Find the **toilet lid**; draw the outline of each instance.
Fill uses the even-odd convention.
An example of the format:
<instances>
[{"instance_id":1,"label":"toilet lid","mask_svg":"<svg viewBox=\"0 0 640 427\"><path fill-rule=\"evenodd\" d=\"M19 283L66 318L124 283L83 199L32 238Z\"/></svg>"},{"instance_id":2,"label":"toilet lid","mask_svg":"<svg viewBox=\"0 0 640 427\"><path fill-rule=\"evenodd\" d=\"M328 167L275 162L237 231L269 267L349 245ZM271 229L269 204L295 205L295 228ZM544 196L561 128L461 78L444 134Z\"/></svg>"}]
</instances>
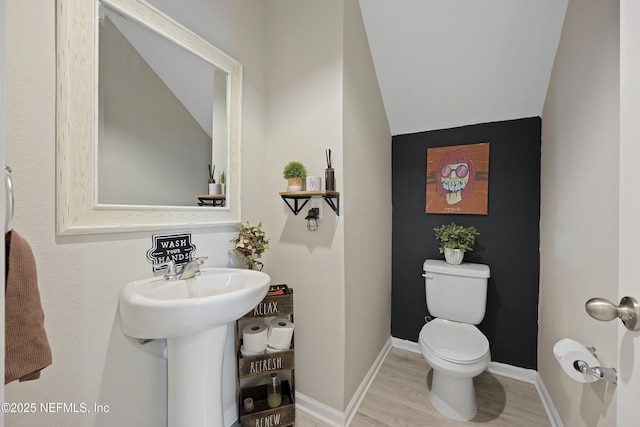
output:
<instances>
[{"instance_id":1,"label":"toilet lid","mask_svg":"<svg viewBox=\"0 0 640 427\"><path fill-rule=\"evenodd\" d=\"M443 319L434 319L425 325L420 336L422 343L430 349L433 353L446 360L458 363L472 363L483 357L489 350L489 344L487 338L473 325L450 321Z\"/></svg>"}]
</instances>

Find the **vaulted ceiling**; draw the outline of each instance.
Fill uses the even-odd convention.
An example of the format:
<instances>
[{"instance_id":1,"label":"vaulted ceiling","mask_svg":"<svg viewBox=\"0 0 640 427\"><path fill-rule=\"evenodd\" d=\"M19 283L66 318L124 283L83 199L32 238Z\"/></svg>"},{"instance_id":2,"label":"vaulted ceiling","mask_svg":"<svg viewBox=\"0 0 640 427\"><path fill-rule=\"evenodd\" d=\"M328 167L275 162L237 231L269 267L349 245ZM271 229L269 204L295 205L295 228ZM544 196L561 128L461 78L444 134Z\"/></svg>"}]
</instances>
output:
<instances>
[{"instance_id":1,"label":"vaulted ceiling","mask_svg":"<svg viewBox=\"0 0 640 427\"><path fill-rule=\"evenodd\" d=\"M359 0L371 52L392 134L394 135L480 123L541 116L568 0Z\"/></svg>"}]
</instances>

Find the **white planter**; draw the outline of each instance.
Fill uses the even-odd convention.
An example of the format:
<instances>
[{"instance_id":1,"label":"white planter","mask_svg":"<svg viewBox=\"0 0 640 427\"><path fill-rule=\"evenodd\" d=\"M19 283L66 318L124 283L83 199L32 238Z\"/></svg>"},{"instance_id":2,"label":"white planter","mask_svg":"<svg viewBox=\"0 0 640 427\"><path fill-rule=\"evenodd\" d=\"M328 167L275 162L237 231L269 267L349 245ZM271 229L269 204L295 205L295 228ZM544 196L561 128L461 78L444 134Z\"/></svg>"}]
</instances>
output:
<instances>
[{"instance_id":1,"label":"white planter","mask_svg":"<svg viewBox=\"0 0 640 427\"><path fill-rule=\"evenodd\" d=\"M452 264L456 265L461 264L464 256L464 252L458 249L449 249L445 248L444 253L446 262Z\"/></svg>"}]
</instances>

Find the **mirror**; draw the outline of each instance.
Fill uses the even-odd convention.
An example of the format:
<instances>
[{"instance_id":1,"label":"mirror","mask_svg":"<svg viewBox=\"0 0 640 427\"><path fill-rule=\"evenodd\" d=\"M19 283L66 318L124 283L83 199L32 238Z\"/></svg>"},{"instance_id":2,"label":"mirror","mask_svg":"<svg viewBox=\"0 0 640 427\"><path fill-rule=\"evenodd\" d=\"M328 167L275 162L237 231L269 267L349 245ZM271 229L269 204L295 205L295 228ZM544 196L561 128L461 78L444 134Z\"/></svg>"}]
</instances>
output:
<instances>
[{"instance_id":1,"label":"mirror","mask_svg":"<svg viewBox=\"0 0 640 427\"><path fill-rule=\"evenodd\" d=\"M57 165L57 233L63 235L205 227L237 223L240 219L240 171L239 150L240 99L242 68L238 62L142 0L110 0L79 2L72 0L58 0ZM217 183L223 170L226 176L224 204L199 206L197 195L208 194L209 164L216 165L214 176Z\"/></svg>"},{"instance_id":2,"label":"mirror","mask_svg":"<svg viewBox=\"0 0 640 427\"><path fill-rule=\"evenodd\" d=\"M227 156L226 73L142 24L122 15L104 3L99 9L98 42L98 180L97 198L100 205L106 204L172 206L193 206L197 202L193 194L208 194L209 165L214 165L212 172L218 182L222 171L228 170Z\"/></svg>"}]
</instances>

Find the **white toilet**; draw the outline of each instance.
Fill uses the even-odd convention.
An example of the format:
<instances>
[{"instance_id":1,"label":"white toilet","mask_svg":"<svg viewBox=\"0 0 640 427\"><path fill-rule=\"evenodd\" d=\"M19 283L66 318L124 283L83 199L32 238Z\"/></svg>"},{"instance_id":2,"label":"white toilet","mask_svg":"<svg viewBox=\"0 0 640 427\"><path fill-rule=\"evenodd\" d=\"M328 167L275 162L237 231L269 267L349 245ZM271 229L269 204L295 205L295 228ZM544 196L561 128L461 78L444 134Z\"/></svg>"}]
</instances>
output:
<instances>
[{"instance_id":1,"label":"white toilet","mask_svg":"<svg viewBox=\"0 0 640 427\"><path fill-rule=\"evenodd\" d=\"M419 336L419 347L426 361L433 369L430 398L433 405L438 411L449 418L459 421L468 421L476 415L477 410L473 378L481 373L487 368L491 359L488 339L474 325L479 324L485 316L487 293L487 282L491 272L487 265L467 263L456 265L449 264L441 260L426 260L423 265L425 282L427 309L434 319L428 322L422 329Z\"/></svg>"}]
</instances>

